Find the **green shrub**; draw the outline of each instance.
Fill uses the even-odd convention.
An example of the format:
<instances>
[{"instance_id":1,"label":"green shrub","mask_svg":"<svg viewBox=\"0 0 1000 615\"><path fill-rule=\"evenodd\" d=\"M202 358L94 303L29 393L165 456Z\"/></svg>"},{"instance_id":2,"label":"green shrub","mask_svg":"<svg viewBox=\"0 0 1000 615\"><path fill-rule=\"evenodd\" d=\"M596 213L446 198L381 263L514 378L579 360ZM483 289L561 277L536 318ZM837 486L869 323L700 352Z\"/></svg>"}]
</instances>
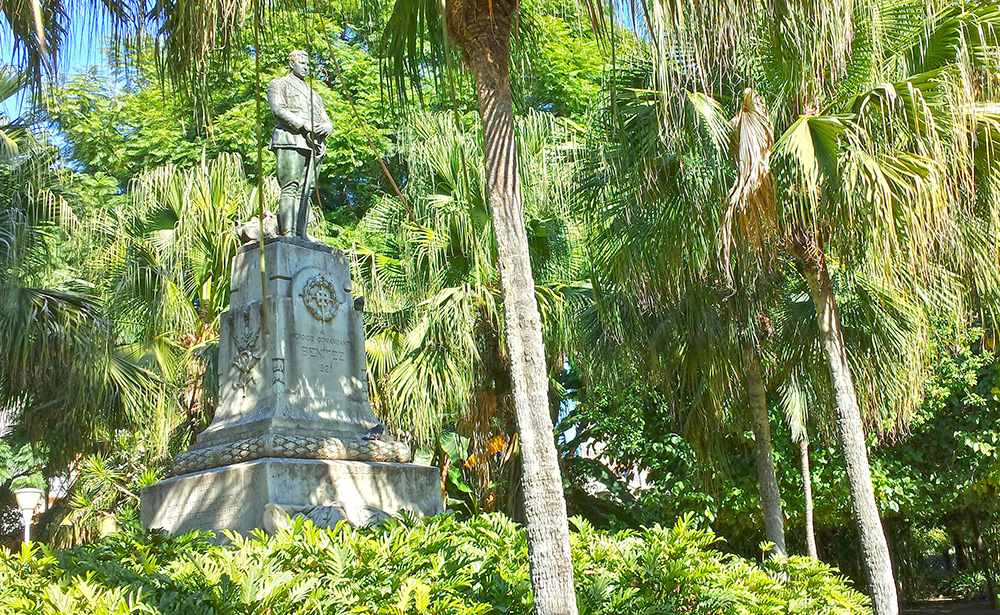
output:
<instances>
[{"instance_id":1,"label":"green shrub","mask_svg":"<svg viewBox=\"0 0 1000 615\"><path fill-rule=\"evenodd\" d=\"M209 534L193 533L173 539L161 533L130 529L87 546L57 552L35 545L15 553L0 548L0 613L121 614L354 614L529 615L532 609L525 534L513 521L494 513L460 523L450 516L388 523L363 531L344 525L329 531L298 521L275 537L230 535L232 547L212 547ZM574 520L573 547L581 614L649 615L666 613L720 615L759 613L818 615L850 615L870 612L867 600L826 565L804 558L782 558L760 565L711 549L718 539L708 531L692 529L685 520L671 528L655 527L638 532L604 533L581 520Z\"/></svg>"},{"instance_id":2,"label":"green shrub","mask_svg":"<svg viewBox=\"0 0 1000 615\"><path fill-rule=\"evenodd\" d=\"M966 570L952 573L941 580L940 585L941 593L946 596L959 599L977 599L986 596L987 592L986 576L982 570Z\"/></svg>"}]
</instances>

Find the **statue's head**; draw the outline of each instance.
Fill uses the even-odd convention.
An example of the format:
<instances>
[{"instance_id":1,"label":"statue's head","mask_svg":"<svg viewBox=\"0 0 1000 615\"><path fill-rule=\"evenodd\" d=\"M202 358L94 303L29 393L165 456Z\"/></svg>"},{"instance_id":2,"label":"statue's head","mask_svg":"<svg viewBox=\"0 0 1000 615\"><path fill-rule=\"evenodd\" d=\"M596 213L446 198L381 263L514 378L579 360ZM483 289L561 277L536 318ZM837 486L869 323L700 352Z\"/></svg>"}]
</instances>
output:
<instances>
[{"instance_id":1,"label":"statue's head","mask_svg":"<svg viewBox=\"0 0 1000 615\"><path fill-rule=\"evenodd\" d=\"M304 50L294 50L289 55L288 59L290 71L299 78L305 78L309 71L309 56Z\"/></svg>"}]
</instances>

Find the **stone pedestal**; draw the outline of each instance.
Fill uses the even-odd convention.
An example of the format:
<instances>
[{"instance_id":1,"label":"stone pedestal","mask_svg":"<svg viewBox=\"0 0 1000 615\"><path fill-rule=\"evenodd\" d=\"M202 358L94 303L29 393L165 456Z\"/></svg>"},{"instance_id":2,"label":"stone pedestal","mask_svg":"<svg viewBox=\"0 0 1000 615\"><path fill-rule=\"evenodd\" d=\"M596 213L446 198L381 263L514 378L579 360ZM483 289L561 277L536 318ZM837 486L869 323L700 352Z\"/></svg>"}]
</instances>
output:
<instances>
[{"instance_id":1,"label":"stone pedestal","mask_svg":"<svg viewBox=\"0 0 1000 615\"><path fill-rule=\"evenodd\" d=\"M302 514L320 525L333 525L342 518L360 526L384 518L386 514L406 510L419 516L439 514L442 506L439 474L436 468L414 464L265 458L182 475L159 482L142 491L143 523L177 534L196 529L219 532L225 528L246 534L256 527L271 531L280 521L277 516Z\"/></svg>"},{"instance_id":2,"label":"stone pedestal","mask_svg":"<svg viewBox=\"0 0 1000 615\"><path fill-rule=\"evenodd\" d=\"M257 244L244 244L233 261L231 309L221 319L219 339L219 405L213 421L187 452L175 457L170 471L177 476L148 487L141 495L141 518L147 525L177 532L199 529L246 531L272 524L281 513L304 514L319 522L339 516L357 523L406 510L419 515L433 515L442 511L440 482L437 468L412 465L409 446L386 435L375 441L361 438L377 421L369 405L362 313L355 309L348 264L343 254L322 244L291 238L275 238L264 242L264 280L261 275L261 254Z\"/></svg>"}]
</instances>

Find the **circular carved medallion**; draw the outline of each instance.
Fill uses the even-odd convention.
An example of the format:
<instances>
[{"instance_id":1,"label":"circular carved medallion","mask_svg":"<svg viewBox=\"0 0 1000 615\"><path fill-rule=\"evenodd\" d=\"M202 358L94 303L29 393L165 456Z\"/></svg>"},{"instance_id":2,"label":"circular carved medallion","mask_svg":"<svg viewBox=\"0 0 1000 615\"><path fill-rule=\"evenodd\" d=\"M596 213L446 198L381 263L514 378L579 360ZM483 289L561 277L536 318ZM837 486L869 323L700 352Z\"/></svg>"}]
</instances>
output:
<instances>
[{"instance_id":1,"label":"circular carved medallion","mask_svg":"<svg viewBox=\"0 0 1000 615\"><path fill-rule=\"evenodd\" d=\"M309 313L318 320L325 322L332 320L340 304L333 284L323 274L318 274L310 279L304 286L301 296L305 306Z\"/></svg>"}]
</instances>

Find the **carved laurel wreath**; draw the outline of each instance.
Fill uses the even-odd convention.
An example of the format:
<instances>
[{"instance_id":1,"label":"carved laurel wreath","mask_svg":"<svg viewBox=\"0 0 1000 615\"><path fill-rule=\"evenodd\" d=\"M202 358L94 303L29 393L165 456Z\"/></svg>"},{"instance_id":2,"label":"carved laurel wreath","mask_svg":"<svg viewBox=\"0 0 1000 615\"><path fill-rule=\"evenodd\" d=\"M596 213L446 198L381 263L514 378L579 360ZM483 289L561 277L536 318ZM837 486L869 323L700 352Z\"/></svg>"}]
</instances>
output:
<instances>
[{"instance_id":1,"label":"carved laurel wreath","mask_svg":"<svg viewBox=\"0 0 1000 615\"><path fill-rule=\"evenodd\" d=\"M334 285L322 274L317 274L306 283L301 294L304 305L311 315L322 322L327 322L333 319L340 304Z\"/></svg>"},{"instance_id":2,"label":"carved laurel wreath","mask_svg":"<svg viewBox=\"0 0 1000 615\"><path fill-rule=\"evenodd\" d=\"M238 374L232 385L234 389L242 389L245 397L249 384L256 384L256 377L253 370L264 355L258 345L260 328L259 324L255 328L251 323L251 313L248 307L243 313L242 326L239 326L239 320L235 314L232 322L231 333L235 346L235 351L232 363Z\"/></svg>"}]
</instances>

